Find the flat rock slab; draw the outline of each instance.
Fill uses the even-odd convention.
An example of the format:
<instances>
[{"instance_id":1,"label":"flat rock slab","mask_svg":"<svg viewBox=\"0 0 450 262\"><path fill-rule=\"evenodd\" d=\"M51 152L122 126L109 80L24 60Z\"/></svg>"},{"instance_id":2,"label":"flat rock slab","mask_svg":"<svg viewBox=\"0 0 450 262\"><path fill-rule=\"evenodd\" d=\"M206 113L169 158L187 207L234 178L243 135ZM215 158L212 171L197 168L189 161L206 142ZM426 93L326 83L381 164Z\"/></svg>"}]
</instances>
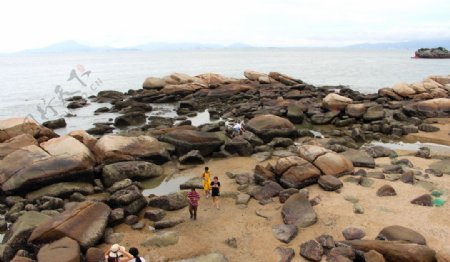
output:
<instances>
[{"instance_id":1,"label":"flat rock slab","mask_svg":"<svg viewBox=\"0 0 450 262\"><path fill-rule=\"evenodd\" d=\"M282 215L284 223L291 225L296 225L303 228L312 225L317 222L317 216L308 199L306 196L300 193L297 193L292 195L287 199L282 208Z\"/></svg>"},{"instance_id":2,"label":"flat rock slab","mask_svg":"<svg viewBox=\"0 0 450 262\"><path fill-rule=\"evenodd\" d=\"M353 240L349 241L342 241L343 244L349 245L355 249L360 250L364 252L369 252L370 250L374 250L383 255L386 261L397 261L420 262L432 262L436 261L435 254L436 256L436 252L430 248L424 245L412 244L413 243L407 244L403 242L393 241L371 240Z\"/></svg>"},{"instance_id":3,"label":"flat rock slab","mask_svg":"<svg viewBox=\"0 0 450 262\"><path fill-rule=\"evenodd\" d=\"M49 244L43 246L39 251L37 257L39 261L46 261L50 262L52 261L73 262L77 262L81 261L80 258L80 247L77 241L71 239L67 237L63 238Z\"/></svg>"},{"instance_id":4,"label":"flat rock slab","mask_svg":"<svg viewBox=\"0 0 450 262\"><path fill-rule=\"evenodd\" d=\"M228 262L228 260L223 254L219 253L211 253L209 254L200 256L192 258L185 259L174 261L177 262Z\"/></svg>"},{"instance_id":5,"label":"flat rock slab","mask_svg":"<svg viewBox=\"0 0 450 262\"><path fill-rule=\"evenodd\" d=\"M392 241L401 240L405 241L422 245L426 245L426 240L423 235L409 228L404 227L399 225L392 225L394 226L389 226L382 229L378 235L376 239Z\"/></svg>"},{"instance_id":6,"label":"flat rock slab","mask_svg":"<svg viewBox=\"0 0 450 262\"><path fill-rule=\"evenodd\" d=\"M145 136L129 137L117 135L105 135L97 141L94 150L95 154L99 160L104 163L111 163L123 161L144 160L151 160L155 162L167 162L170 158L169 153L157 139L149 136Z\"/></svg>"},{"instance_id":7,"label":"flat rock slab","mask_svg":"<svg viewBox=\"0 0 450 262\"><path fill-rule=\"evenodd\" d=\"M49 243L57 240L63 237L69 237L75 240L84 248L90 247L96 244L102 237L108 221L108 217L111 210L106 204L99 202L81 202L74 207L40 224L33 231L28 241L35 244Z\"/></svg>"},{"instance_id":8,"label":"flat rock slab","mask_svg":"<svg viewBox=\"0 0 450 262\"><path fill-rule=\"evenodd\" d=\"M282 242L287 243L288 243L293 239L295 238L298 232L298 229L296 225L289 225L283 224L280 224L272 226L272 232L275 237Z\"/></svg>"},{"instance_id":9,"label":"flat rock slab","mask_svg":"<svg viewBox=\"0 0 450 262\"><path fill-rule=\"evenodd\" d=\"M179 237L177 232L169 231L165 231L167 232L159 232L152 236L148 238L143 242L141 244L142 246L147 247L154 246L159 247L163 247L173 245L177 243L178 243Z\"/></svg>"},{"instance_id":10,"label":"flat rock slab","mask_svg":"<svg viewBox=\"0 0 450 262\"><path fill-rule=\"evenodd\" d=\"M94 193L94 189L93 185L89 183L79 182L63 182L50 185L29 193L25 196L29 200L33 200L38 199L45 196L62 197L66 197L76 192L80 193L84 195L89 195Z\"/></svg>"}]
</instances>

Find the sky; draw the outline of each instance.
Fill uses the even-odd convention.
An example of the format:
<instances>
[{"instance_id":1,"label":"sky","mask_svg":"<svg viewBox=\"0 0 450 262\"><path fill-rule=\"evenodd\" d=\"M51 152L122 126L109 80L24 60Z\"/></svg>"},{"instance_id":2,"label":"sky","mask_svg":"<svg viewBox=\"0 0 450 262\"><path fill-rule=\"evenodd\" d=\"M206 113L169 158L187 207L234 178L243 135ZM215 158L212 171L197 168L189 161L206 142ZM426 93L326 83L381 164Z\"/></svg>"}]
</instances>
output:
<instances>
[{"instance_id":1,"label":"sky","mask_svg":"<svg viewBox=\"0 0 450 262\"><path fill-rule=\"evenodd\" d=\"M344 46L350 44L409 41L413 40L450 38L450 0L378 0L374 1L356 0L202 0L119 1L111 0L77 0L73 1L55 0L13 0L0 2L0 31L2 35L0 43L0 52L13 52L21 50L44 47L54 43L72 40L88 45L96 46L128 47L151 42L223 44L243 43L255 46Z\"/></svg>"}]
</instances>

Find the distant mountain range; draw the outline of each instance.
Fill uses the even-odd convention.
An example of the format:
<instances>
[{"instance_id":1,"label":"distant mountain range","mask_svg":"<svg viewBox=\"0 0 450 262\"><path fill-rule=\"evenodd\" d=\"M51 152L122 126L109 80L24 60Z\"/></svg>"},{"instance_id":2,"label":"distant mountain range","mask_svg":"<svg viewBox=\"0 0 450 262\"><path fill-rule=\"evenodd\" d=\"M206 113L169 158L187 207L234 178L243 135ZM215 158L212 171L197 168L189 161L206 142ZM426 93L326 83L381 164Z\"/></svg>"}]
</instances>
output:
<instances>
[{"instance_id":1,"label":"distant mountain range","mask_svg":"<svg viewBox=\"0 0 450 262\"><path fill-rule=\"evenodd\" d=\"M100 52L123 51L162 51L185 50L198 50L221 49L232 49L253 48L252 46L245 44L241 43L237 43L229 45L210 44L190 43L174 43L154 42L130 47L122 48L117 48L108 46L96 47L81 44L75 41L71 40L50 45L46 47L34 49L24 50L18 53L55 53L78 52Z\"/></svg>"},{"instance_id":2,"label":"distant mountain range","mask_svg":"<svg viewBox=\"0 0 450 262\"><path fill-rule=\"evenodd\" d=\"M95 47L81 44L75 41L71 40L50 45L43 48L24 50L18 53L55 53L78 52L102 52L125 51L164 51L187 50L206 50L229 49L265 48L270 48L268 47L257 47L242 43L237 43L229 45L192 43L175 43L153 42L140 45L123 48L116 48L107 46ZM439 47L440 46L450 49L450 39L440 39L438 40L421 40L401 42L383 43L365 43L341 47L338 47L344 49L348 48L353 49L413 49ZM312 48L310 47L287 47L290 48ZM284 48L274 46L272 48ZM327 47L319 47L323 49Z\"/></svg>"},{"instance_id":3,"label":"distant mountain range","mask_svg":"<svg viewBox=\"0 0 450 262\"><path fill-rule=\"evenodd\" d=\"M415 50L421 48L432 48L441 47L450 48L450 37L449 39L429 40L420 40L400 42L384 43L366 43L347 46L346 48L371 49L413 49Z\"/></svg>"}]
</instances>

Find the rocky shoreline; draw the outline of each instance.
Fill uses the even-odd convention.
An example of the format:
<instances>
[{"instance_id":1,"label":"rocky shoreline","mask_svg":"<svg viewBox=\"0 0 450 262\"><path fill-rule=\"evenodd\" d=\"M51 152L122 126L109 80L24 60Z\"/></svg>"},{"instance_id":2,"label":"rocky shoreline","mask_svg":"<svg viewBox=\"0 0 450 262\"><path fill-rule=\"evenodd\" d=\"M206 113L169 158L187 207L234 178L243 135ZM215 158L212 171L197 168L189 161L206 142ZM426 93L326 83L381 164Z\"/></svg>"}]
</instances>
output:
<instances>
[{"instance_id":1,"label":"rocky shoreline","mask_svg":"<svg viewBox=\"0 0 450 262\"><path fill-rule=\"evenodd\" d=\"M348 183L370 188L376 179L426 185L430 188L429 192L409 201L411 205L427 206L431 209L447 208L448 186L440 187L433 178L445 180L450 173L448 156L437 156L425 147L414 153L416 158L436 160L425 168L418 167L407 158L398 158L398 152L379 146L366 146L368 142L380 140L397 141L411 134L439 132L435 117L448 118L450 113L450 76L433 76L414 84L399 83L390 88L380 88L376 94L365 94L340 86L317 87L281 73L272 72L267 74L246 70L244 79L235 79L216 74L204 74L193 77L178 72L163 78L148 77L142 89L125 92L103 91L89 98L91 102L111 104L96 110L96 114L115 112L122 114L108 123L95 123L95 127L59 136L52 130L66 125L63 119L40 124L30 119L19 118L0 120L0 175L1 195L0 212L4 217L0 222L1 231L6 232L0 248L0 261L54 261L100 261L103 251L97 247L103 243L120 242L124 235L114 230L126 225L148 236L144 241L131 244L145 248L171 247L178 244L179 234L170 230L186 223L181 217L165 218L166 214L184 209L187 205L183 191L163 196L143 196L141 181L172 174L207 163L214 159L231 159L250 156L260 162L252 167L252 173L228 173L226 177L238 185L235 191L224 192L222 197L234 199L238 207L246 208L252 198L258 205L270 207L275 201L280 203L278 214L280 223L267 230L287 245L301 229L314 227L318 220L315 210L321 199L309 198L307 188L319 186L325 192L340 192ZM379 230L384 240L356 240L365 236L338 241L329 236L322 236L310 241L304 240L300 247L300 256L318 262L324 254L331 261L419 261L449 261L449 253L438 252L427 246L417 232L404 226ZM178 257L163 257L161 261L201 256L187 261L228 261L227 253L210 252ZM157 103L177 103L177 116L172 118L146 115ZM244 119L247 131L241 136L230 139L227 125ZM188 118L208 109L211 122L195 127ZM291 261L294 250L287 246L277 249L281 257L278 261ZM68 108L89 106L87 98L71 97ZM377 197L396 195L395 189L389 185L378 188ZM320 138L304 126L328 125ZM195 179L180 187L201 187L201 181ZM364 214L364 208L354 202L354 214ZM390 163L379 165L377 158L388 158ZM234 246L237 239L227 239L227 245ZM449 134L443 134L443 140L450 140ZM222 180L227 170L220 170ZM118 129L120 134L108 134Z\"/></svg>"}]
</instances>

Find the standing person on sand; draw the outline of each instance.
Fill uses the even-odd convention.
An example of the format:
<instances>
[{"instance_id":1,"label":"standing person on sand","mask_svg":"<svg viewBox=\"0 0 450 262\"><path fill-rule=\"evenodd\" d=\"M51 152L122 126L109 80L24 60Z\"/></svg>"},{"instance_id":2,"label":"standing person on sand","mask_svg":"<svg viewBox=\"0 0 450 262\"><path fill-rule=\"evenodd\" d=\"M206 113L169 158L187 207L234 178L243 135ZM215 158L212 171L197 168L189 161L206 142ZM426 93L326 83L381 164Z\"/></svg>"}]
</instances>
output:
<instances>
[{"instance_id":1,"label":"standing person on sand","mask_svg":"<svg viewBox=\"0 0 450 262\"><path fill-rule=\"evenodd\" d=\"M205 192L206 198L208 198L210 194L211 186L211 175L209 171L209 167L205 167L205 171L202 175L203 183L203 187Z\"/></svg>"},{"instance_id":2,"label":"standing person on sand","mask_svg":"<svg viewBox=\"0 0 450 262\"><path fill-rule=\"evenodd\" d=\"M129 253L128 253L124 247L117 244L115 244L111 246L111 247L105 254L105 258L106 262L127 262L131 260L129 259L133 259L133 256Z\"/></svg>"},{"instance_id":3,"label":"standing person on sand","mask_svg":"<svg viewBox=\"0 0 450 262\"><path fill-rule=\"evenodd\" d=\"M134 258L130 260L127 261L129 262L146 262L145 259L139 256L139 250L137 248L133 247L132 246L129 250L129 252Z\"/></svg>"},{"instance_id":4,"label":"standing person on sand","mask_svg":"<svg viewBox=\"0 0 450 262\"><path fill-rule=\"evenodd\" d=\"M213 181L211 182L212 192L213 203L216 208L219 209L219 203L220 187L220 183L217 176L215 176Z\"/></svg>"},{"instance_id":5,"label":"standing person on sand","mask_svg":"<svg viewBox=\"0 0 450 262\"><path fill-rule=\"evenodd\" d=\"M196 220L197 216L198 203L200 198L200 194L195 190L195 187L192 187L190 192L187 195L188 200L189 204L190 219Z\"/></svg>"}]
</instances>

